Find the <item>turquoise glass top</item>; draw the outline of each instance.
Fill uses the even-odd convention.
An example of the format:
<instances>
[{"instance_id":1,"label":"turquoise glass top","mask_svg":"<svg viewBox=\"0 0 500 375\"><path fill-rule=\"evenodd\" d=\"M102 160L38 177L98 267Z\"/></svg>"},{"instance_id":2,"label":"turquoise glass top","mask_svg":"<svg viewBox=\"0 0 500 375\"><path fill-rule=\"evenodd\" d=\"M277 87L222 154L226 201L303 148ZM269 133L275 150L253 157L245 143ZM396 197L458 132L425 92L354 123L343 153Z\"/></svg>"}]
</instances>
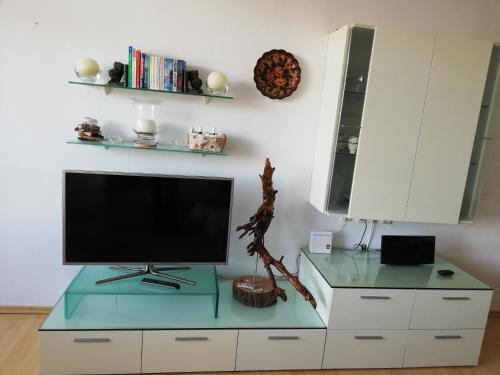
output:
<instances>
[{"instance_id":1,"label":"turquoise glass top","mask_svg":"<svg viewBox=\"0 0 500 375\"><path fill-rule=\"evenodd\" d=\"M302 253L306 255L332 288L383 288L406 289L471 289L490 290L490 287L444 259L436 256L434 264L410 266L380 265L380 252L359 253L360 251L336 249L330 254L311 253L306 249L302 249ZM439 276L437 270L448 269L455 271L454 276L448 277Z\"/></svg>"},{"instance_id":2,"label":"turquoise glass top","mask_svg":"<svg viewBox=\"0 0 500 375\"><path fill-rule=\"evenodd\" d=\"M164 273L190 280L196 282L196 286L179 282L181 286L180 290L139 283L142 278L149 278L162 280L163 278L151 275L147 275L96 285L96 281L122 275L133 273L134 271L122 269L116 269L105 266L87 266L83 267L67 288L65 294L92 295L146 295L185 294L217 294L217 283L215 266L202 266L189 266L190 270L183 270L161 271ZM178 282L174 280L166 280L169 281Z\"/></svg>"},{"instance_id":3,"label":"turquoise glass top","mask_svg":"<svg viewBox=\"0 0 500 375\"><path fill-rule=\"evenodd\" d=\"M280 286L286 290L288 301L284 302L279 299L275 305L265 308L255 308L244 305L232 298L232 280L221 280L219 284L220 295L218 319L214 317L214 295L178 295L174 294L164 295L141 294L135 295L115 295L111 294L103 295L89 294L84 296L69 319L65 319L65 297L61 298L39 330L107 330L178 329L216 329L275 328L325 328L324 324L312 306L287 282L278 282Z\"/></svg>"}]
</instances>

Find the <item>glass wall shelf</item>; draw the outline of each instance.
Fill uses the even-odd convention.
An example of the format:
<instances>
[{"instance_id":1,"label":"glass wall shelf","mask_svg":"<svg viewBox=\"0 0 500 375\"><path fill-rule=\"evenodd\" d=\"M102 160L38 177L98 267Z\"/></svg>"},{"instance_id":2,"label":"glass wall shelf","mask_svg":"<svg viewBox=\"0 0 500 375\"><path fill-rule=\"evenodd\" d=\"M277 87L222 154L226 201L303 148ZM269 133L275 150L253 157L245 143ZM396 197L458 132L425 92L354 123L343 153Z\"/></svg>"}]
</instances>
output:
<instances>
[{"instance_id":1,"label":"glass wall shelf","mask_svg":"<svg viewBox=\"0 0 500 375\"><path fill-rule=\"evenodd\" d=\"M202 156L209 155L227 156L228 154L224 152L216 152L196 150L192 150L187 146L160 144L153 147L141 147L132 142L122 142L100 141L86 141L75 139L65 142L68 144L85 145L102 147L106 148L130 148L144 150L164 151L171 152L176 152L196 154L201 154Z\"/></svg>"},{"instance_id":2,"label":"glass wall shelf","mask_svg":"<svg viewBox=\"0 0 500 375\"><path fill-rule=\"evenodd\" d=\"M110 92L111 89L128 90L136 91L155 92L167 94L180 95L194 96L201 97L206 99L210 99L214 98L219 99L235 99L231 96L221 95L216 95L205 93L200 94L196 93L182 92L172 92L168 91L158 90L139 88L126 87L110 85L106 83L98 82L69 81L67 82L70 84L82 85L89 86L100 87L104 88L106 95Z\"/></svg>"}]
</instances>

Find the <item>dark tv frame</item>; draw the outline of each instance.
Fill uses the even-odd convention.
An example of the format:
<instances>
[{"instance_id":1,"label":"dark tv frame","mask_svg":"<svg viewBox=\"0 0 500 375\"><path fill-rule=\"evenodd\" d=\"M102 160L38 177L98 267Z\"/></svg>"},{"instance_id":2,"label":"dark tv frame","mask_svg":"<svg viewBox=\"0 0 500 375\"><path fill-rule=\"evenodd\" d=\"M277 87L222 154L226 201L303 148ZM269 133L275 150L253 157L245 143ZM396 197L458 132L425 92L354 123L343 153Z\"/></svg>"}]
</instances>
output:
<instances>
[{"instance_id":1,"label":"dark tv frame","mask_svg":"<svg viewBox=\"0 0 500 375\"><path fill-rule=\"evenodd\" d=\"M192 265L227 265L229 255L231 228L234 186L234 178L228 177L206 176L165 175L161 174L136 173L122 172L96 171L74 170L62 170L62 177L62 237L63 265L136 265L140 266L144 265L148 265L149 262L122 262L118 263L100 262L68 262L66 259L66 238L65 223L66 209L65 205L66 199L66 179L65 177L67 173L98 174L133 176L150 177L176 178L193 179L199 179L218 180L231 181L230 203L229 210L228 233L225 262L197 262L193 263L177 262L154 262L155 265L177 265L181 264Z\"/></svg>"}]
</instances>

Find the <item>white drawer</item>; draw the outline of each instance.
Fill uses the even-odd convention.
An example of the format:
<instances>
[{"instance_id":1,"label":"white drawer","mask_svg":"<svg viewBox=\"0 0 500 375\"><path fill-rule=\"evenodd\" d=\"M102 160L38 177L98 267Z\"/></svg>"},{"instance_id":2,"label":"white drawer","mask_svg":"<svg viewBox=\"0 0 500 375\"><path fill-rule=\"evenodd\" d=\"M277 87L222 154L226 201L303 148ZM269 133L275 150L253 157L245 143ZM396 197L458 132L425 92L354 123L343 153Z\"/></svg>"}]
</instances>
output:
<instances>
[{"instance_id":1,"label":"white drawer","mask_svg":"<svg viewBox=\"0 0 500 375\"><path fill-rule=\"evenodd\" d=\"M234 371L238 331L234 330L177 330L173 331L143 331L143 373L213 371Z\"/></svg>"},{"instance_id":2,"label":"white drawer","mask_svg":"<svg viewBox=\"0 0 500 375\"><path fill-rule=\"evenodd\" d=\"M492 291L462 290L418 290L416 293L411 325L411 329L463 329L474 328L481 329L485 327L492 295Z\"/></svg>"},{"instance_id":3,"label":"white drawer","mask_svg":"<svg viewBox=\"0 0 500 375\"><path fill-rule=\"evenodd\" d=\"M272 370L295 369L321 369L325 337L326 333L324 329L296 330L239 330L236 366L236 370Z\"/></svg>"},{"instance_id":4,"label":"white drawer","mask_svg":"<svg viewBox=\"0 0 500 375\"><path fill-rule=\"evenodd\" d=\"M480 329L470 329L468 330L421 330L409 331L409 335L407 345L404 363L404 367L426 367L449 366L476 366L478 361L484 330Z\"/></svg>"},{"instance_id":5,"label":"white drawer","mask_svg":"<svg viewBox=\"0 0 500 375\"><path fill-rule=\"evenodd\" d=\"M404 354L408 331L404 330L327 330L327 336L323 364L323 369L362 368L401 368L403 364Z\"/></svg>"},{"instance_id":6,"label":"white drawer","mask_svg":"<svg viewBox=\"0 0 500 375\"><path fill-rule=\"evenodd\" d=\"M408 329L410 323L411 313L415 290L387 289L348 289L334 288L333 293L330 316L328 326L329 329Z\"/></svg>"},{"instance_id":7,"label":"white drawer","mask_svg":"<svg viewBox=\"0 0 500 375\"><path fill-rule=\"evenodd\" d=\"M40 375L82 374L106 374L129 373L141 373L141 355L142 331L68 331L60 332L40 331L39 335L40 343Z\"/></svg>"}]
</instances>

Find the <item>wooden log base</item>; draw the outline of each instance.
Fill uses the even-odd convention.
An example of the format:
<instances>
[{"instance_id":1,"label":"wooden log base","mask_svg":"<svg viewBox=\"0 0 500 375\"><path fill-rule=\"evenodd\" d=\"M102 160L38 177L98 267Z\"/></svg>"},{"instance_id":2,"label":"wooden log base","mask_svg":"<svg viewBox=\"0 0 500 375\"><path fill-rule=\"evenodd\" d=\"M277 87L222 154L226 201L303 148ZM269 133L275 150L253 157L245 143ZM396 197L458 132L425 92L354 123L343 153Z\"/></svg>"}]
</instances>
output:
<instances>
[{"instance_id":1,"label":"wooden log base","mask_svg":"<svg viewBox=\"0 0 500 375\"><path fill-rule=\"evenodd\" d=\"M236 278L233 282L233 297L241 303L253 307L267 307L273 305L277 302L277 297L270 279L260 276L255 276L255 285L254 282L254 275L244 275Z\"/></svg>"}]
</instances>

